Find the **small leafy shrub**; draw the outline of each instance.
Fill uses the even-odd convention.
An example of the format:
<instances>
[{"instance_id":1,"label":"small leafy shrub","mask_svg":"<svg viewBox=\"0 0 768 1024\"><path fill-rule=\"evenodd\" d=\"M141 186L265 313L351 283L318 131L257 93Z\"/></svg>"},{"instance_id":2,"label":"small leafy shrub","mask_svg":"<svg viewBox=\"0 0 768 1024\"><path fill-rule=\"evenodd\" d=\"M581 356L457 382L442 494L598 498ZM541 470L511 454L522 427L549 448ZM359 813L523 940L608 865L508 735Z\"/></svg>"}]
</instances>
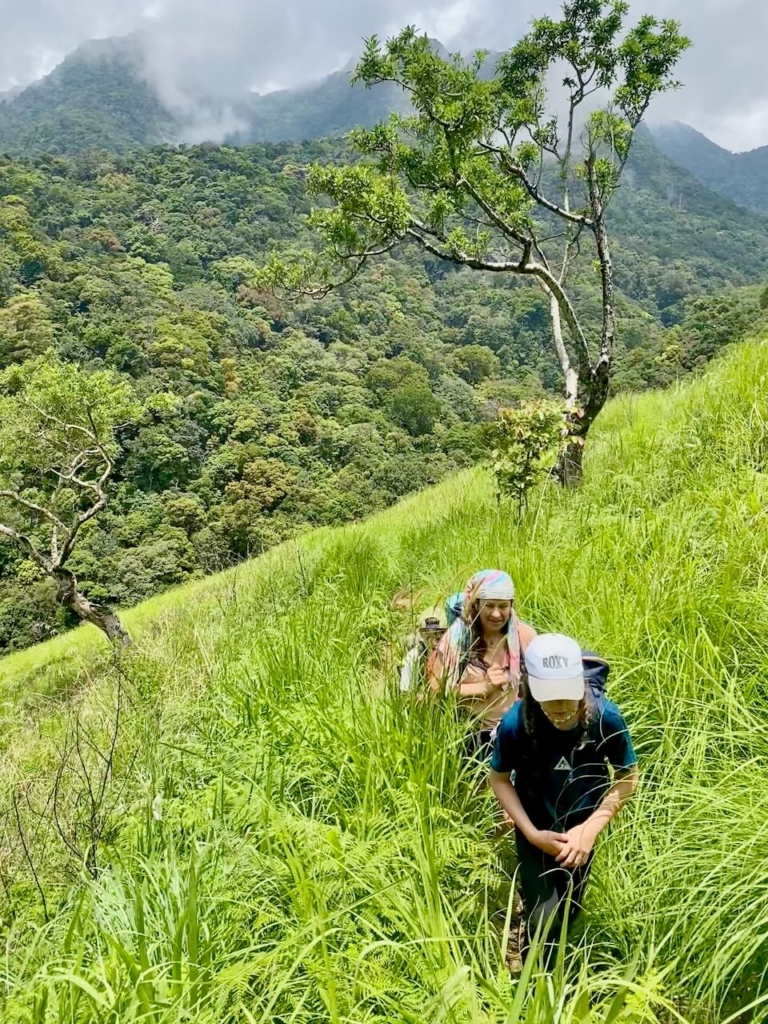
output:
<instances>
[{"instance_id":1,"label":"small leafy shrub","mask_svg":"<svg viewBox=\"0 0 768 1024\"><path fill-rule=\"evenodd\" d=\"M523 402L517 407L500 410L492 429L492 444L491 461L497 484L499 498L510 498L516 503L519 517L523 513L530 490L540 479L548 463L554 460L563 432L563 409L559 403L546 399L536 399Z\"/></svg>"}]
</instances>

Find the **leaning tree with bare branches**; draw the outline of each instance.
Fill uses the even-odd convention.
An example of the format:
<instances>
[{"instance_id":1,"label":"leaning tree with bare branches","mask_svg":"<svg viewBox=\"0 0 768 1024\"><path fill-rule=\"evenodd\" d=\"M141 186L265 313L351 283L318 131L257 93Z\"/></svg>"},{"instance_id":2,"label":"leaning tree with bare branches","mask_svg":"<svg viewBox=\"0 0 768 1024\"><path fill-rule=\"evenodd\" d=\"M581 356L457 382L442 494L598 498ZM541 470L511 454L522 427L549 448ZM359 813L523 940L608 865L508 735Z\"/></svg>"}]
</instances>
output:
<instances>
[{"instance_id":1,"label":"leaning tree with bare branches","mask_svg":"<svg viewBox=\"0 0 768 1024\"><path fill-rule=\"evenodd\" d=\"M108 505L108 483L114 472L117 449L115 431L120 425L136 418L140 411L127 381L107 370L90 373L50 355L8 368L0 376L0 539L10 543L56 583L58 600L85 621L95 624L112 641L129 644L129 636L113 610L88 599L79 588L76 576L68 564L83 530Z\"/></svg>"}]
</instances>

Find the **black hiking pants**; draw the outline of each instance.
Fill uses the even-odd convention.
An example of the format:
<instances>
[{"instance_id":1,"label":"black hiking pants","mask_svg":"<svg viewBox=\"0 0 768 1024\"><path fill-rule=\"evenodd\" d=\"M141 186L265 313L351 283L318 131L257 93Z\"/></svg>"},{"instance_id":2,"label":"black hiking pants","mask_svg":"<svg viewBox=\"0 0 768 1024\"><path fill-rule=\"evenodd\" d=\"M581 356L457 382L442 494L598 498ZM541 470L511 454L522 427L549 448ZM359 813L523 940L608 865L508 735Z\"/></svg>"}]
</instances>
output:
<instances>
[{"instance_id":1,"label":"black hiking pants","mask_svg":"<svg viewBox=\"0 0 768 1024\"><path fill-rule=\"evenodd\" d=\"M519 830L515 829L519 887L521 892L526 920L527 943L532 942L537 930L541 926L543 936L549 934L545 954L550 957L556 948L569 894L568 917L569 927L580 914L592 860L591 856L584 866L577 868L564 868L552 857L531 844Z\"/></svg>"}]
</instances>

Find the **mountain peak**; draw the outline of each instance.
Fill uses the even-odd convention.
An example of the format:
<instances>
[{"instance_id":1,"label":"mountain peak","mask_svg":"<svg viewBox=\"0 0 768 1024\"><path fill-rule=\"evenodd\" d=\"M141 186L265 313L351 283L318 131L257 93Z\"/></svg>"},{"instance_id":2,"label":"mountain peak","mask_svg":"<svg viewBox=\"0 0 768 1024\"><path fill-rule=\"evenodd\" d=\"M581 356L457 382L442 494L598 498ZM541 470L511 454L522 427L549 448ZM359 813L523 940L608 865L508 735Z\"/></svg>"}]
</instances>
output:
<instances>
[{"instance_id":1,"label":"mountain peak","mask_svg":"<svg viewBox=\"0 0 768 1024\"><path fill-rule=\"evenodd\" d=\"M768 210L768 197L765 190L765 181L768 176L768 145L745 153L734 153L720 146L689 125L678 121L650 123L649 129L654 141L660 150L673 161L685 168L704 185L723 196L749 209L760 211Z\"/></svg>"},{"instance_id":2,"label":"mountain peak","mask_svg":"<svg viewBox=\"0 0 768 1024\"><path fill-rule=\"evenodd\" d=\"M648 125L651 134L654 138L671 140L671 144L682 144L703 146L713 151L716 150L733 156L730 150L720 146L698 130L686 123L678 120L651 121Z\"/></svg>"},{"instance_id":3,"label":"mountain peak","mask_svg":"<svg viewBox=\"0 0 768 1024\"><path fill-rule=\"evenodd\" d=\"M428 40L430 47L435 54L443 59L447 59L451 53L444 44L439 40L435 38L429 37Z\"/></svg>"},{"instance_id":4,"label":"mountain peak","mask_svg":"<svg viewBox=\"0 0 768 1024\"><path fill-rule=\"evenodd\" d=\"M121 36L89 39L79 45L75 50L68 54L60 64L50 73L55 74L60 69L80 63L96 63L100 62L127 65L134 69L139 69L143 64L143 34L138 32Z\"/></svg>"}]
</instances>

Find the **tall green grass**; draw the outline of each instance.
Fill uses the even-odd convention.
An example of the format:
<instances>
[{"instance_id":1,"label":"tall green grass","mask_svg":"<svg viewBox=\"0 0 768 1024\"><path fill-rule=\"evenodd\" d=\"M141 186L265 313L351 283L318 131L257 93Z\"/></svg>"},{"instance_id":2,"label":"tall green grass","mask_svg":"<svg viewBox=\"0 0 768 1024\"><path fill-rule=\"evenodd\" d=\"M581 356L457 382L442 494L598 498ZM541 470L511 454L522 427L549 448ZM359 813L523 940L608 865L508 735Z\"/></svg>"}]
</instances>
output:
<instances>
[{"instance_id":1,"label":"tall green grass","mask_svg":"<svg viewBox=\"0 0 768 1024\"><path fill-rule=\"evenodd\" d=\"M0 1017L5 1022L353 1022L714 1022L768 1020L764 978L768 962L768 505L768 346L755 343L729 355L700 380L672 392L618 400L607 410L591 448L585 484L577 494L543 486L521 525L494 500L491 480L480 471L463 475L358 526L314 534L237 570L157 600L130 615L136 648L116 663L88 630L0 662L4 728L2 786L7 815L0 868L4 938ZM510 841L498 833L493 801L461 757L463 723L453 710L403 700L396 692L394 665L409 623L391 604L393 594L409 589L428 604L458 587L475 568L495 563L510 569L518 584L520 613L538 628L568 632L611 658L610 691L630 721L641 762L642 790L600 844L589 900L588 932L549 976L530 958L523 976L510 976L505 963L507 934L515 928ZM99 779L120 694L121 716L112 771L108 773L96 872L66 847L87 850L85 778ZM52 819L49 796L58 776L59 830ZM90 742L67 747L76 718Z\"/></svg>"}]
</instances>

